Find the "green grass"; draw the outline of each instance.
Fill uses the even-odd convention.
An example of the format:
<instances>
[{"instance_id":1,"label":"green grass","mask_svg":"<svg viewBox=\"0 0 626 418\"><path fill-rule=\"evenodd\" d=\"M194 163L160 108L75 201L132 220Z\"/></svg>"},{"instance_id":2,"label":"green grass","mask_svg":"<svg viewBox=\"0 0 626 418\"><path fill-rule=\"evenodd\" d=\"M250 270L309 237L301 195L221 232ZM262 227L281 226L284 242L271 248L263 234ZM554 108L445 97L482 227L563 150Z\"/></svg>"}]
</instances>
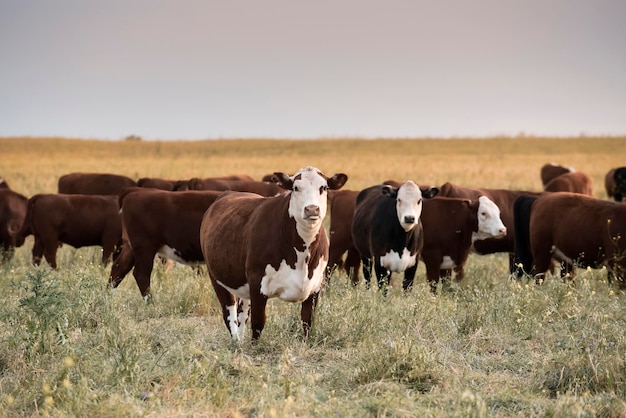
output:
<instances>
[{"instance_id":1,"label":"green grass","mask_svg":"<svg viewBox=\"0 0 626 418\"><path fill-rule=\"evenodd\" d=\"M73 249L65 244L58 252L58 271L30 265L31 236L10 261L0 265L0 416L90 416L125 417L250 416L578 417L613 417L626 415L626 335L625 294L615 283L608 284L604 270L580 270L575 284L550 276L543 285L509 279L506 255L469 256L465 281L442 287L436 298L430 295L422 264L413 291L404 295L397 276L387 297L362 285L353 287L343 272L336 272L321 296L309 341L302 341L298 305L269 300L267 325L258 343L251 343L249 329L240 347L233 347L204 267L198 275L191 267L155 264L152 281L153 303L144 304L131 273L114 292L106 286L109 270L100 265L100 248ZM360 143L362 160L339 155L354 143L298 143L265 141L215 144L216 157L212 157L210 144L191 144L189 150L168 144L128 144L54 140L56 148L40 143L52 159L37 159L32 142L20 145L0 139L0 149L13 157L2 175L18 192L54 191L56 176L77 169L183 177L206 158L214 163L202 173L249 172L255 176L276 166L288 170L310 157L351 175L351 189L367 185L375 177L400 178L412 170L432 179L444 178L447 169L457 182L498 188L513 184L536 188L540 163L554 161L571 164L593 176L600 197L602 174L622 158L623 140L599 140L592 150L586 141L535 141L518 159L537 168L522 176L513 156L516 148L506 141L497 152L489 142L481 153L476 141L467 154L446 154L453 167L440 157L450 151L450 142L440 141L412 142L376 141ZM403 162L401 146L406 146L414 156L423 151L411 168L395 164L384 167L371 163L388 153ZM133 147L145 147L143 157L117 157L132 154ZM260 157L275 145L278 155Z\"/></svg>"}]
</instances>

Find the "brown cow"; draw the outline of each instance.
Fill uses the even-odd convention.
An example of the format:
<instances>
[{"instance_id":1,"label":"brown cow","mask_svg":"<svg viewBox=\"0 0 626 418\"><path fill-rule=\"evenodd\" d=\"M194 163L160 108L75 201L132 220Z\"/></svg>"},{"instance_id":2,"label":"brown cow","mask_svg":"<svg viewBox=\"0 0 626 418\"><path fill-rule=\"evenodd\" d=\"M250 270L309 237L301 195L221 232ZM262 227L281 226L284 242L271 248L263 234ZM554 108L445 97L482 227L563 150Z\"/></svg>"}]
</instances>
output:
<instances>
[{"instance_id":1,"label":"brown cow","mask_svg":"<svg viewBox=\"0 0 626 418\"><path fill-rule=\"evenodd\" d=\"M61 243L65 243L77 248L98 245L103 247L102 261L105 265L111 256L121 245L121 222L116 196L100 195L37 194L28 200L26 216L21 229L16 235L16 246L22 246L27 235L33 234L35 241L32 251L33 263L39 265L43 255L52 268L57 268L56 257L57 250Z\"/></svg>"},{"instance_id":2,"label":"brown cow","mask_svg":"<svg viewBox=\"0 0 626 418\"><path fill-rule=\"evenodd\" d=\"M549 269L553 259L566 264L561 273L573 272L574 267L588 267L597 268L604 265L609 269L610 277L615 274L623 285L626 265L626 205L568 192L547 193L539 197L522 197L516 204L516 216L518 223L522 224L521 219L525 220L525 227L520 227L516 236L516 253L523 266L525 272L534 275L536 279L542 280Z\"/></svg>"},{"instance_id":3,"label":"brown cow","mask_svg":"<svg viewBox=\"0 0 626 418\"><path fill-rule=\"evenodd\" d=\"M136 182L130 178L122 175L103 173L70 173L60 177L58 181L58 194L65 194L105 195L118 195L123 188L135 186Z\"/></svg>"},{"instance_id":4,"label":"brown cow","mask_svg":"<svg viewBox=\"0 0 626 418\"><path fill-rule=\"evenodd\" d=\"M265 197L270 197L285 192L278 183L274 183L257 181L244 181L240 180L234 181L214 179L203 179L196 178L189 180L188 185L190 190L207 190L232 191L249 192L258 194Z\"/></svg>"},{"instance_id":5,"label":"brown cow","mask_svg":"<svg viewBox=\"0 0 626 418\"><path fill-rule=\"evenodd\" d=\"M329 178L313 167L305 167L291 177L283 173L275 173L280 185L290 191L273 197L262 197L252 193L226 192L208 209L202 221L201 236L202 249L214 289L222 307L224 321L234 343L241 340L249 313L251 319L252 339L259 339L266 322L265 308L269 298L277 297L284 301L301 302L301 320L305 339L309 331L317 298L323 284L328 256L328 241L323 225L327 204L327 191L341 188L347 180L346 174L336 174Z\"/></svg>"},{"instance_id":6,"label":"brown cow","mask_svg":"<svg viewBox=\"0 0 626 418\"><path fill-rule=\"evenodd\" d=\"M575 172L574 168L570 167L565 167L554 163L550 163L542 166L540 171L540 175L542 183L544 187L552 180L560 175L572 172Z\"/></svg>"},{"instance_id":7,"label":"brown cow","mask_svg":"<svg viewBox=\"0 0 626 418\"><path fill-rule=\"evenodd\" d=\"M568 173L562 174L554 178L543 187L546 192L569 192L582 194L590 196L593 196L592 181L590 177L583 173L579 172L572 172Z\"/></svg>"},{"instance_id":8,"label":"brown cow","mask_svg":"<svg viewBox=\"0 0 626 418\"><path fill-rule=\"evenodd\" d=\"M188 180L170 180L158 178L148 177L144 177L137 180L137 187L149 188L153 188L162 190L171 191L187 190L188 186L187 187Z\"/></svg>"},{"instance_id":9,"label":"brown cow","mask_svg":"<svg viewBox=\"0 0 626 418\"><path fill-rule=\"evenodd\" d=\"M615 201L620 202L626 197L626 167L620 167L609 170L605 178L605 186L607 194L609 198L613 198Z\"/></svg>"},{"instance_id":10,"label":"brown cow","mask_svg":"<svg viewBox=\"0 0 626 418\"><path fill-rule=\"evenodd\" d=\"M125 189L119 196L123 229L123 240L122 251L113 263L110 275L110 283L116 288L134 266L133 274L140 292L144 299L150 298L150 285L154 259L157 254L184 264L197 264L204 260L200 245L199 231L202 217L207 209L221 192L215 191L190 191L172 192L154 189L136 188Z\"/></svg>"},{"instance_id":11,"label":"brown cow","mask_svg":"<svg viewBox=\"0 0 626 418\"><path fill-rule=\"evenodd\" d=\"M7 188L0 188L0 244L2 247L2 258L7 259L12 256L15 245L15 237L22 225L25 218L28 198L18 193Z\"/></svg>"}]
</instances>

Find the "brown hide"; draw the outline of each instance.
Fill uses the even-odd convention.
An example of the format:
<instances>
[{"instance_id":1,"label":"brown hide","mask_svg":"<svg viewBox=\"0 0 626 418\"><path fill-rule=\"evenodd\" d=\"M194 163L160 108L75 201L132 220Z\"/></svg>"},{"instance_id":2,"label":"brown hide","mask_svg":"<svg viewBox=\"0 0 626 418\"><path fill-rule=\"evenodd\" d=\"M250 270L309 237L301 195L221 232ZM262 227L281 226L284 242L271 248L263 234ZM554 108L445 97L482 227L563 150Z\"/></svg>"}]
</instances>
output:
<instances>
[{"instance_id":1,"label":"brown hide","mask_svg":"<svg viewBox=\"0 0 626 418\"><path fill-rule=\"evenodd\" d=\"M183 189L187 189L188 180L170 180L158 178L144 177L137 180L137 186L145 188L151 188L169 191L177 191Z\"/></svg>"},{"instance_id":2,"label":"brown hide","mask_svg":"<svg viewBox=\"0 0 626 418\"><path fill-rule=\"evenodd\" d=\"M570 167L566 167L553 163L549 163L541 167L540 174L541 180L543 186L547 185L550 181L559 176L563 174L575 171Z\"/></svg>"},{"instance_id":3,"label":"brown hide","mask_svg":"<svg viewBox=\"0 0 626 418\"><path fill-rule=\"evenodd\" d=\"M60 177L58 181L58 194L75 194L98 195L118 195L122 189L126 187L131 187L136 185L135 181L126 176L114 174L102 173L70 173Z\"/></svg>"},{"instance_id":4,"label":"brown hide","mask_svg":"<svg viewBox=\"0 0 626 418\"><path fill-rule=\"evenodd\" d=\"M200 226L204 213L221 192L215 191L186 191L174 192L136 187L126 189L119 195L119 204L121 208L123 235L122 251L113 263L110 275L110 283L116 288L133 267L133 273L142 297L148 297L150 293L150 279L155 256L164 245L176 250L174 251L178 261L189 263L198 263L203 261L199 237Z\"/></svg>"},{"instance_id":5,"label":"brown hide","mask_svg":"<svg viewBox=\"0 0 626 418\"><path fill-rule=\"evenodd\" d=\"M544 190L548 192L569 192L582 194L590 196L593 196L592 181L588 176L580 172L570 172L558 176L553 179L547 184L545 185Z\"/></svg>"},{"instance_id":6,"label":"brown hide","mask_svg":"<svg viewBox=\"0 0 626 418\"><path fill-rule=\"evenodd\" d=\"M243 181L239 180L235 181L211 179L191 179L188 183L189 190L207 190L230 191L234 191L255 193L266 197L275 196L286 191L276 183L272 183L256 181Z\"/></svg>"},{"instance_id":7,"label":"brown hide","mask_svg":"<svg viewBox=\"0 0 626 418\"><path fill-rule=\"evenodd\" d=\"M76 248L98 245L103 247L102 261L105 265L115 250L121 243L121 222L116 196L49 194L39 194L30 198L28 202L26 218L20 234L22 243L25 236L32 232L35 240L32 252L34 264L39 264L43 255L52 268L57 268L56 253L61 243L68 244Z\"/></svg>"},{"instance_id":8,"label":"brown hide","mask_svg":"<svg viewBox=\"0 0 626 418\"><path fill-rule=\"evenodd\" d=\"M16 245L16 236L21 228L26 215L28 198L7 188L0 188L0 244L6 256Z\"/></svg>"}]
</instances>

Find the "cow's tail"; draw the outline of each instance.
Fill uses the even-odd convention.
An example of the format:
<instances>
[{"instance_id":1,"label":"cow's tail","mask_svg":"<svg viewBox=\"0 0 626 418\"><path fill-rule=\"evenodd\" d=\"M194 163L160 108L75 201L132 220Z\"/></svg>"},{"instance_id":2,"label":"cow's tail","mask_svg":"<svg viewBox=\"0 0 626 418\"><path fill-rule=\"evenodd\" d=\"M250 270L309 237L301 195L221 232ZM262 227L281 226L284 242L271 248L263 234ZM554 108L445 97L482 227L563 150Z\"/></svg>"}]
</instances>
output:
<instances>
[{"instance_id":1,"label":"cow's tail","mask_svg":"<svg viewBox=\"0 0 626 418\"><path fill-rule=\"evenodd\" d=\"M515 235L514 250L515 254L511 274L515 274L518 279L524 274L531 274L533 267L533 259L530 247L530 232L529 228L531 216L532 205L536 200L538 196L522 195L515 200L514 205L514 227Z\"/></svg>"}]
</instances>

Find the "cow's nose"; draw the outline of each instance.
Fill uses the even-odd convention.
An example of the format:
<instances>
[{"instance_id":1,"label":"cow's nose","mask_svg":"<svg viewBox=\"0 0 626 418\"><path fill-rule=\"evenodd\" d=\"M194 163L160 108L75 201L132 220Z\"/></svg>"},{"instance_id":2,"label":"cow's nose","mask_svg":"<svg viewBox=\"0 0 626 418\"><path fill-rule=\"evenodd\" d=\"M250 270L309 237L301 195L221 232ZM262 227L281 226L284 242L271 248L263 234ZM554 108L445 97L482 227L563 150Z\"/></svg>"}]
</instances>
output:
<instances>
[{"instance_id":1,"label":"cow's nose","mask_svg":"<svg viewBox=\"0 0 626 418\"><path fill-rule=\"evenodd\" d=\"M499 232L501 236L505 236L507 233L507 229L508 228L504 227L500 229Z\"/></svg>"},{"instance_id":2,"label":"cow's nose","mask_svg":"<svg viewBox=\"0 0 626 418\"><path fill-rule=\"evenodd\" d=\"M315 205L309 205L304 208L304 213L306 218L313 217L319 217L320 215L320 210L319 206Z\"/></svg>"},{"instance_id":3,"label":"cow's nose","mask_svg":"<svg viewBox=\"0 0 626 418\"><path fill-rule=\"evenodd\" d=\"M404 222L407 224L413 224L415 221L415 217L413 216L405 216L404 218Z\"/></svg>"}]
</instances>

